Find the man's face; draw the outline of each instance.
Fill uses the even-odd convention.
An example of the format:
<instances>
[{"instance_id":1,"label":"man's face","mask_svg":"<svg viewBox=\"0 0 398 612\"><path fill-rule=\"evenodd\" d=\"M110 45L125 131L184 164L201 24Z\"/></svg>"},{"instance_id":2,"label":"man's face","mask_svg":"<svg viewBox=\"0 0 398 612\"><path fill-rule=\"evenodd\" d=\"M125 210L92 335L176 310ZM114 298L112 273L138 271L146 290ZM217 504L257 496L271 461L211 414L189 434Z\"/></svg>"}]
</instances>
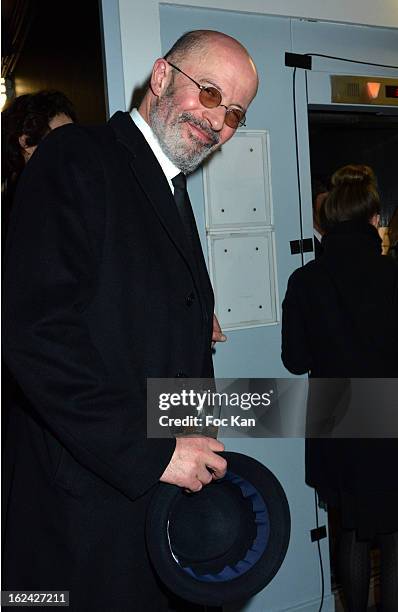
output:
<instances>
[{"instance_id":1,"label":"man's face","mask_svg":"<svg viewBox=\"0 0 398 612\"><path fill-rule=\"evenodd\" d=\"M48 122L49 129L46 133L43 138L50 133L50 131L57 128L70 123L74 123L72 119L64 113L58 113ZM23 157L26 164L37 149L38 145L30 145L30 146L26 144L27 137L24 133L23 135L19 137L19 143L21 147Z\"/></svg>"},{"instance_id":2,"label":"man's face","mask_svg":"<svg viewBox=\"0 0 398 612\"><path fill-rule=\"evenodd\" d=\"M231 138L236 130L228 126L224 122L226 109L222 106L214 108L206 108L199 102L199 88L184 75L174 70L165 62L168 75L168 85L162 93L154 99L149 114L150 124L164 152L179 169L187 174L193 172L207 156ZM202 58L195 57L176 64L182 70L201 85L216 87L222 95L222 105L235 107L245 111L256 93L257 79L254 68L245 55L223 48L213 53L208 53Z\"/></svg>"}]
</instances>

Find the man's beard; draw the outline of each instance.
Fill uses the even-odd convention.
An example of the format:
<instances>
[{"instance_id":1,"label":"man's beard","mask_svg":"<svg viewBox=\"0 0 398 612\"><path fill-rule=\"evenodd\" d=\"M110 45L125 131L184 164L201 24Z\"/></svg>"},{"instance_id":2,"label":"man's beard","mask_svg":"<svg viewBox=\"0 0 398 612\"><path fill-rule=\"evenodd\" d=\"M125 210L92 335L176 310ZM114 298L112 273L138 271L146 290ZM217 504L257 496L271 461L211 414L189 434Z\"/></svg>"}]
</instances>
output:
<instances>
[{"instance_id":1,"label":"man's beard","mask_svg":"<svg viewBox=\"0 0 398 612\"><path fill-rule=\"evenodd\" d=\"M158 98L151 108L149 116L151 127L164 153L183 173L187 174L191 173L201 164L204 159L218 147L219 143L219 135L212 130L206 122L202 121L188 112L184 112L179 115L172 115L175 108L173 90L166 91L162 98ZM187 137L183 135L183 125L186 121L197 127L208 135L210 142L204 142L190 132Z\"/></svg>"}]
</instances>

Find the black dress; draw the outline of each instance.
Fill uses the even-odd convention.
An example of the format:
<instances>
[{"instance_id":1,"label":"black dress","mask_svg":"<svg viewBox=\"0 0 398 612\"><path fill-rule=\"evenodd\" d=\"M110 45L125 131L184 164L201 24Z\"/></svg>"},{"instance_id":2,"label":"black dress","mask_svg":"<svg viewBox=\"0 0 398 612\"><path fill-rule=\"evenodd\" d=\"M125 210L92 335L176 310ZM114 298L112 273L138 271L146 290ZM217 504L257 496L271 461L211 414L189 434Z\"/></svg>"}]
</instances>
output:
<instances>
[{"instance_id":1,"label":"black dress","mask_svg":"<svg viewBox=\"0 0 398 612\"><path fill-rule=\"evenodd\" d=\"M349 221L338 224L323 240L324 252L320 258L295 271L290 278L283 305L282 358L287 369L295 374L309 373L311 377L338 378L396 378L398 374L398 266L392 259L381 255L381 241L376 229L369 224ZM358 538L371 538L377 533L389 533L398 529L398 438L347 439L308 439L306 445L306 482L317 489L321 497L330 505L340 508L343 527L357 530Z\"/></svg>"}]
</instances>

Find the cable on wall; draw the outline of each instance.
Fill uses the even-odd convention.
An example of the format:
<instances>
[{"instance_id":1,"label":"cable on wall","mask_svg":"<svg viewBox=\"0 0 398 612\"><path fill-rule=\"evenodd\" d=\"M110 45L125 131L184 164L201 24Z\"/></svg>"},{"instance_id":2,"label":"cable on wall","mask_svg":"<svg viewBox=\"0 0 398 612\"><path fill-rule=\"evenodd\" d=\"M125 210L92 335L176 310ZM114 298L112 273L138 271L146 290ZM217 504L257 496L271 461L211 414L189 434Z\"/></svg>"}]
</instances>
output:
<instances>
[{"instance_id":1,"label":"cable on wall","mask_svg":"<svg viewBox=\"0 0 398 612\"><path fill-rule=\"evenodd\" d=\"M297 180L298 188L299 214L300 236L300 247L301 265L304 266L303 240L304 236L303 237L302 204L301 191L300 168L299 160L298 141L297 119L296 98L296 67L294 67L293 74L293 100L294 122L295 141L296 161Z\"/></svg>"},{"instance_id":2,"label":"cable on wall","mask_svg":"<svg viewBox=\"0 0 398 612\"><path fill-rule=\"evenodd\" d=\"M391 69L398 69L398 66L375 63L367 61L363 61L329 55L316 53L307 53L303 56L310 57L320 57L337 60L364 65L388 68Z\"/></svg>"},{"instance_id":3,"label":"cable on wall","mask_svg":"<svg viewBox=\"0 0 398 612\"><path fill-rule=\"evenodd\" d=\"M321 612L323 606L324 600L325 585L324 582L324 574L323 563L320 545L320 541L318 538L317 544L319 560L321 576L321 597L320 606L318 612ZM315 512L316 518L316 528L319 529L318 502L319 504L318 496L316 490L314 489Z\"/></svg>"}]
</instances>

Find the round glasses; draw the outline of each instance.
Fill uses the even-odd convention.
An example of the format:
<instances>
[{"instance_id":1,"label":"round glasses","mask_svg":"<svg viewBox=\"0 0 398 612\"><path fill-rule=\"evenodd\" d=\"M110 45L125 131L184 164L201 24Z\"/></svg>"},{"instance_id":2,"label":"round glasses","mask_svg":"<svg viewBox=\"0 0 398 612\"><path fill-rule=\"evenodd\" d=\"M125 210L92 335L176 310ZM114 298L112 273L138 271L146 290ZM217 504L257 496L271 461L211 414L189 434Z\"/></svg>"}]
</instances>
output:
<instances>
[{"instance_id":1,"label":"round glasses","mask_svg":"<svg viewBox=\"0 0 398 612\"><path fill-rule=\"evenodd\" d=\"M176 66L169 62L168 62L170 66L185 76L197 86L199 90L199 100L202 105L207 108L214 108L221 106L226 109L226 112L224 122L227 126L233 129L237 129L240 126L245 126L245 112L235 107L228 107L222 104L222 96L219 90L212 86L207 86L201 85L188 75Z\"/></svg>"}]
</instances>

